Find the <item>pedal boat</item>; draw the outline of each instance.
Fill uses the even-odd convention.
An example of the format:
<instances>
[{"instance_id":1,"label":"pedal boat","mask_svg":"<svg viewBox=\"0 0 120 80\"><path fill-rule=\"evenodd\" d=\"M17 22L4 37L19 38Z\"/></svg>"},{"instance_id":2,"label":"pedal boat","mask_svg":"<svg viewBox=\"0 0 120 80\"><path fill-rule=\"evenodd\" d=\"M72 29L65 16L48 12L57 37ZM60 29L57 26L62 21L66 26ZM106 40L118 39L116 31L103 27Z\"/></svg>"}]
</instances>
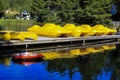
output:
<instances>
[{"instance_id":1,"label":"pedal boat","mask_svg":"<svg viewBox=\"0 0 120 80\"><path fill-rule=\"evenodd\" d=\"M99 36L104 35L108 33L104 27L103 25L96 25L91 28L97 32L93 35L95 36Z\"/></svg>"},{"instance_id":2,"label":"pedal boat","mask_svg":"<svg viewBox=\"0 0 120 80\"><path fill-rule=\"evenodd\" d=\"M12 31L11 31L4 30L0 31L0 39L4 40L8 42L10 41L11 37L10 33L14 32Z\"/></svg>"},{"instance_id":3,"label":"pedal boat","mask_svg":"<svg viewBox=\"0 0 120 80\"><path fill-rule=\"evenodd\" d=\"M78 28L73 24L68 23L64 25L63 28L64 29L70 31L70 34L69 32L68 36L75 37L80 37L81 33L82 32L78 29L80 28Z\"/></svg>"},{"instance_id":4,"label":"pedal boat","mask_svg":"<svg viewBox=\"0 0 120 80\"><path fill-rule=\"evenodd\" d=\"M81 25L80 27L78 26L81 31L81 35L86 36L95 36L93 35L97 32L94 30L93 30L91 26L86 24Z\"/></svg>"},{"instance_id":5,"label":"pedal boat","mask_svg":"<svg viewBox=\"0 0 120 80\"><path fill-rule=\"evenodd\" d=\"M9 34L11 35L11 39L14 40L18 40L25 41L25 39L30 39L37 40L38 38L37 34L33 32L27 32L23 31L25 32L16 32Z\"/></svg>"},{"instance_id":6,"label":"pedal boat","mask_svg":"<svg viewBox=\"0 0 120 80\"><path fill-rule=\"evenodd\" d=\"M70 31L63 29L61 26L53 24L47 23L41 27L39 25L35 25L27 29L27 30L31 32L35 32L38 36L53 37L57 38L56 37L64 36L62 35L67 36L70 32Z\"/></svg>"},{"instance_id":7,"label":"pedal boat","mask_svg":"<svg viewBox=\"0 0 120 80\"><path fill-rule=\"evenodd\" d=\"M94 25L96 26L92 26L94 27L91 29L96 30L96 34L94 34L99 36L102 35L112 35L116 33L118 31L115 29L111 29L105 26L101 25Z\"/></svg>"}]
</instances>

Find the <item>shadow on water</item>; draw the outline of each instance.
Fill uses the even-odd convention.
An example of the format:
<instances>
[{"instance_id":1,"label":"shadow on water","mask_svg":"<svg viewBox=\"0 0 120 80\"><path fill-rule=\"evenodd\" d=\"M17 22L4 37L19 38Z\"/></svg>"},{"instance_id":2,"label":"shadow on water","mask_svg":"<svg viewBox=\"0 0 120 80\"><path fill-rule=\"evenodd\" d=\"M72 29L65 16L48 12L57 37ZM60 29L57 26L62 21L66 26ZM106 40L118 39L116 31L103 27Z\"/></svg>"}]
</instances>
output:
<instances>
[{"instance_id":1,"label":"shadow on water","mask_svg":"<svg viewBox=\"0 0 120 80\"><path fill-rule=\"evenodd\" d=\"M105 80L111 80L110 79L114 80L119 80L120 78L119 76L120 74L119 70L120 71L119 67L118 62L120 62L120 57L116 57L113 52L118 51L119 51L120 48L115 49L117 50L112 50L108 51L100 52L97 54L89 54L85 56L78 56L77 58L67 59L59 59L55 60L57 59L50 61L48 61L48 65L47 68L49 72L50 70L50 72L54 70L54 71L58 71L60 74L64 74L64 76L66 71L67 71L71 80L73 79L73 75L78 72L79 73L82 75L82 80L103 80L105 79L100 78L100 76L104 78L106 78L104 77L110 78ZM116 58L111 60L112 57ZM115 60L119 59L119 61L117 61ZM118 53L117 56L119 55Z\"/></svg>"},{"instance_id":2,"label":"shadow on water","mask_svg":"<svg viewBox=\"0 0 120 80\"><path fill-rule=\"evenodd\" d=\"M45 70L47 70L49 74L54 74L53 76L49 76L49 80L83 80L120 80L120 76L119 78L120 72L120 63L120 46L118 45L117 45L113 47L108 49L106 46L98 47L79 48L75 49L65 50L57 51L45 52L41 52L39 53L45 55L42 61L27 61L15 62L13 61L14 64L18 64L28 66L32 64L35 64L40 62L45 63L41 65L45 65ZM7 64L5 65L10 66L11 59L13 56L13 54L7 54L5 55L0 55L0 63ZM38 69L40 68L35 67ZM38 54L39 52L39 51L37 52ZM57 77L60 76L62 77ZM96 48L96 52L95 50ZM25 75L24 73L23 75ZM47 73L46 75L48 75ZM90 52L87 52L88 51Z\"/></svg>"}]
</instances>

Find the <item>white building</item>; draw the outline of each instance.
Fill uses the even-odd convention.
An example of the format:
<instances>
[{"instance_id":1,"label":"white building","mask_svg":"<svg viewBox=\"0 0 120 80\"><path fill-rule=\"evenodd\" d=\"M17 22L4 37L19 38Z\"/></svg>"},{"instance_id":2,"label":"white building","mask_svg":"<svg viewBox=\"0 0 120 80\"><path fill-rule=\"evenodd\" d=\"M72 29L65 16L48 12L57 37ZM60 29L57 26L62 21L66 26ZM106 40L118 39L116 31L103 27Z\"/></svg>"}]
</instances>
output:
<instances>
[{"instance_id":1,"label":"white building","mask_svg":"<svg viewBox=\"0 0 120 80\"><path fill-rule=\"evenodd\" d=\"M16 20L17 19L30 20L31 18L30 13L26 11L22 11L21 13L16 16Z\"/></svg>"}]
</instances>

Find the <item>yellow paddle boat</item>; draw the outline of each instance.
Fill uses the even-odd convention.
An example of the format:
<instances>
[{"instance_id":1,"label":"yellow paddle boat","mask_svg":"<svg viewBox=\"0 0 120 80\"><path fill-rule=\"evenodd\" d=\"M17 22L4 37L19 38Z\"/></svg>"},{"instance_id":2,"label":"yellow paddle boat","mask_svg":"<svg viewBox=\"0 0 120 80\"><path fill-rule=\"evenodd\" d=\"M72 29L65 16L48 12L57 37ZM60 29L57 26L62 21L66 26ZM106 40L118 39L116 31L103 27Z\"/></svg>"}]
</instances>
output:
<instances>
[{"instance_id":1,"label":"yellow paddle boat","mask_svg":"<svg viewBox=\"0 0 120 80\"><path fill-rule=\"evenodd\" d=\"M102 25L96 25L91 28L97 32L93 35L98 36L104 35L104 34L106 30L104 30L104 26Z\"/></svg>"},{"instance_id":2,"label":"yellow paddle boat","mask_svg":"<svg viewBox=\"0 0 120 80\"><path fill-rule=\"evenodd\" d=\"M48 23L42 26L43 30L45 30L45 33L44 34L49 37L56 37L65 36L69 36L67 35L71 33L71 31L70 30L64 29L59 25L57 25L50 23Z\"/></svg>"},{"instance_id":3,"label":"yellow paddle boat","mask_svg":"<svg viewBox=\"0 0 120 80\"><path fill-rule=\"evenodd\" d=\"M12 40L17 39L23 41L26 39L30 39L37 40L38 38L37 34L33 32L14 32L9 35L11 35L11 39L14 39Z\"/></svg>"},{"instance_id":4,"label":"yellow paddle boat","mask_svg":"<svg viewBox=\"0 0 120 80\"><path fill-rule=\"evenodd\" d=\"M0 32L0 39L7 41L10 41L11 37L10 33L14 32L12 31L3 30L1 31Z\"/></svg>"},{"instance_id":5,"label":"yellow paddle boat","mask_svg":"<svg viewBox=\"0 0 120 80\"><path fill-rule=\"evenodd\" d=\"M67 23L69 24L65 24L63 27L64 30L67 30L71 32L67 35L69 36L76 37L80 37L81 33L82 32L78 29L80 28L78 28L73 24Z\"/></svg>"},{"instance_id":6,"label":"yellow paddle boat","mask_svg":"<svg viewBox=\"0 0 120 80\"><path fill-rule=\"evenodd\" d=\"M38 25L33 25L33 26L27 29L27 31L35 32L36 31L40 29L40 26Z\"/></svg>"},{"instance_id":7,"label":"yellow paddle boat","mask_svg":"<svg viewBox=\"0 0 120 80\"><path fill-rule=\"evenodd\" d=\"M116 33L118 31L115 29L111 29L105 26L105 27L102 25L96 25L91 28L94 30L96 30L96 34L94 34L99 36L100 35L112 35Z\"/></svg>"},{"instance_id":8,"label":"yellow paddle boat","mask_svg":"<svg viewBox=\"0 0 120 80\"><path fill-rule=\"evenodd\" d=\"M35 25L27 29L29 31L34 32L39 36L53 37L59 37L65 35L63 36L67 36L70 32L70 31L62 28L61 26L50 23L47 23L41 27L39 25Z\"/></svg>"},{"instance_id":9,"label":"yellow paddle boat","mask_svg":"<svg viewBox=\"0 0 120 80\"><path fill-rule=\"evenodd\" d=\"M77 27L81 32L81 36L93 36L96 32L96 31L92 29L90 25L84 24L85 25L77 26Z\"/></svg>"}]
</instances>

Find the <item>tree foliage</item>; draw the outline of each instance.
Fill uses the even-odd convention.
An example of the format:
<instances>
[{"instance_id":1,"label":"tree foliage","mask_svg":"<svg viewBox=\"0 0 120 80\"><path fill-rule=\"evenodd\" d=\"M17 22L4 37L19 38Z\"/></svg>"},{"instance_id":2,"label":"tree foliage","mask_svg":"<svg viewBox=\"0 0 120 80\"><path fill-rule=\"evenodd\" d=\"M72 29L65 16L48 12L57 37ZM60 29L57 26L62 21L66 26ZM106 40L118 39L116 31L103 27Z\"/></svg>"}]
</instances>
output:
<instances>
[{"instance_id":1,"label":"tree foliage","mask_svg":"<svg viewBox=\"0 0 120 80\"><path fill-rule=\"evenodd\" d=\"M104 24L109 24L110 22L110 16L111 16L109 12L111 4L111 0L82 0L81 3L83 4L80 4L84 6L81 6L83 11L83 12L82 16L78 17L81 19L81 23L97 24L99 23Z\"/></svg>"},{"instance_id":2,"label":"tree foliage","mask_svg":"<svg viewBox=\"0 0 120 80\"><path fill-rule=\"evenodd\" d=\"M112 0L33 0L31 7L31 8L30 12L34 15L38 17L38 21L42 23L48 22L59 23L63 24L66 23L85 24L89 24L93 25L98 23L103 24L109 24L111 19L110 18L111 14L110 16L109 10L111 5Z\"/></svg>"},{"instance_id":3,"label":"tree foliage","mask_svg":"<svg viewBox=\"0 0 120 80\"><path fill-rule=\"evenodd\" d=\"M43 24L43 23L50 22L61 24L69 23L80 24L88 24L92 25L100 23L101 24L110 24L111 19L110 18L110 12L109 12L112 0L1 0L4 5L4 9L6 10L10 8L10 9L19 11L28 10L37 21Z\"/></svg>"},{"instance_id":4,"label":"tree foliage","mask_svg":"<svg viewBox=\"0 0 120 80\"><path fill-rule=\"evenodd\" d=\"M20 11L27 10L29 10L29 5L30 5L32 0L1 0L1 1L4 5L4 10L8 10L8 9Z\"/></svg>"},{"instance_id":5,"label":"tree foliage","mask_svg":"<svg viewBox=\"0 0 120 80\"><path fill-rule=\"evenodd\" d=\"M2 2L0 0L0 18L3 17L4 13L3 10L4 12L4 7Z\"/></svg>"},{"instance_id":6,"label":"tree foliage","mask_svg":"<svg viewBox=\"0 0 120 80\"><path fill-rule=\"evenodd\" d=\"M0 11L1 13L4 9L3 3L0 1Z\"/></svg>"}]
</instances>

